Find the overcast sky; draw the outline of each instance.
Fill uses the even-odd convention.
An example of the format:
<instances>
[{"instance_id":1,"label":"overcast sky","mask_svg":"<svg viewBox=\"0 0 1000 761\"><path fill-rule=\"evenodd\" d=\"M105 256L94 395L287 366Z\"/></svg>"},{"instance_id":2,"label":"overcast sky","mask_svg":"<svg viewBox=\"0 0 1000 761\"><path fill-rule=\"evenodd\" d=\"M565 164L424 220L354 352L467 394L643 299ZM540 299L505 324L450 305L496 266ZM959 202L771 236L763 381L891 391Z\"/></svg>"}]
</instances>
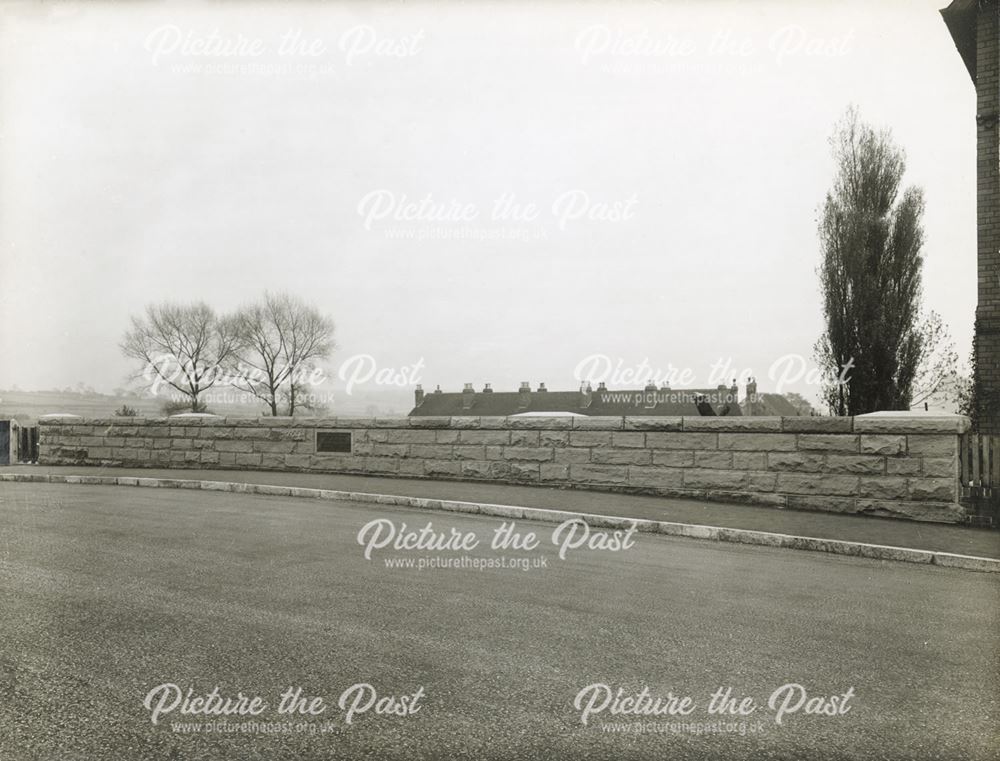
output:
<instances>
[{"instance_id":1,"label":"overcast sky","mask_svg":"<svg viewBox=\"0 0 1000 761\"><path fill-rule=\"evenodd\" d=\"M776 386L769 369L786 354L808 358L822 326L817 279L816 213L833 176L827 137L847 106L855 102L865 120L890 128L908 156L907 180L926 190L925 307L942 313L964 359L971 345L975 289L975 107L973 86L937 10L945 1L881 0L874 2L639 2L572 6L568 3L242 4L6 3L0 7L0 387L47 388L86 383L105 390L120 386L131 366L117 348L130 316L152 301L203 299L222 312L270 289L300 293L335 318L339 347L329 369L358 354L371 355L379 368L415 365L425 386L457 391L465 381L513 390L522 379L557 389L577 388L576 366L594 354L631 368L645 359L656 370L689 368L698 387L719 359L758 374L762 390ZM785 386L815 396L803 380Z\"/></svg>"}]
</instances>

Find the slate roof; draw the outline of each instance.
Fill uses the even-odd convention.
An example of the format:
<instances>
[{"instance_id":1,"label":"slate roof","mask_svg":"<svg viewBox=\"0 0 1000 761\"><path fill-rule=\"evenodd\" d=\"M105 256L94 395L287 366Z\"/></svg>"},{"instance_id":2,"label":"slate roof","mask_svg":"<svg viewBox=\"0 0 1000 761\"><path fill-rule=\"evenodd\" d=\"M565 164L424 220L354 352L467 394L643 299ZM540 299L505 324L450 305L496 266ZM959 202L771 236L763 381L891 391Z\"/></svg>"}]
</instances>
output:
<instances>
[{"instance_id":1,"label":"slate roof","mask_svg":"<svg viewBox=\"0 0 1000 761\"><path fill-rule=\"evenodd\" d=\"M591 416L657 416L742 415L737 398L728 390L708 389L651 389L647 390L595 390L590 392L570 391L486 392L458 393L431 392L424 395L422 403L412 409L409 416L502 416L538 412L546 413L569 412Z\"/></svg>"}]
</instances>

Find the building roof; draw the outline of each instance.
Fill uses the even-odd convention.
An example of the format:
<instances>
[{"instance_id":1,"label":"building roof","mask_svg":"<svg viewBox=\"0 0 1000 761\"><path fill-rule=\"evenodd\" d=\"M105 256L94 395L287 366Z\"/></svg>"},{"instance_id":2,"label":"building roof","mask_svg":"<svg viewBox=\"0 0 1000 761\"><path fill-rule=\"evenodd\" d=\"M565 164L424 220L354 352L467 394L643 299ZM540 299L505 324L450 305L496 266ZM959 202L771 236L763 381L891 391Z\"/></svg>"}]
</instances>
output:
<instances>
[{"instance_id":1,"label":"building roof","mask_svg":"<svg viewBox=\"0 0 1000 761\"><path fill-rule=\"evenodd\" d=\"M420 403L410 412L410 416L506 416L520 414L574 413L590 416L706 416L740 415L741 411L735 395L728 389L673 389L617 390L598 389L590 391L517 391L513 392L473 391L446 393L438 391L424 394Z\"/></svg>"},{"instance_id":2,"label":"building roof","mask_svg":"<svg viewBox=\"0 0 1000 761\"><path fill-rule=\"evenodd\" d=\"M940 11L946 25L974 83L976 82L977 62L977 42L976 38L977 14L981 0L953 0L950 5Z\"/></svg>"},{"instance_id":3,"label":"building roof","mask_svg":"<svg viewBox=\"0 0 1000 761\"><path fill-rule=\"evenodd\" d=\"M743 415L766 416L782 416L787 417L802 416L802 412L783 395L774 393L755 393L752 405L750 399L743 399L742 408Z\"/></svg>"}]
</instances>

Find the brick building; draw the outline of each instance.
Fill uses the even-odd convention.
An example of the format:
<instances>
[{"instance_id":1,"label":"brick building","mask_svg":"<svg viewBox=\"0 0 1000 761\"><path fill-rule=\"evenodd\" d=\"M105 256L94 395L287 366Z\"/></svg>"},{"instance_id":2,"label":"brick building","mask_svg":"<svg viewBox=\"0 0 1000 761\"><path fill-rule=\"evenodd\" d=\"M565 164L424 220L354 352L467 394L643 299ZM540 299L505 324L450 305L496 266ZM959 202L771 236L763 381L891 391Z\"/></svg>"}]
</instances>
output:
<instances>
[{"instance_id":1,"label":"brick building","mask_svg":"<svg viewBox=\"0 0 1000 761\"><path fill-rule=\"evenodd\" d=\"M976 316L977 377L979 392L979 430L985 433L1000 433L1000 132L998 128L998 111L1000 107L1000 0L955 0L941 13L976 88L977 172L977 199L978 301Z\"/></svg>"}]
</instances>

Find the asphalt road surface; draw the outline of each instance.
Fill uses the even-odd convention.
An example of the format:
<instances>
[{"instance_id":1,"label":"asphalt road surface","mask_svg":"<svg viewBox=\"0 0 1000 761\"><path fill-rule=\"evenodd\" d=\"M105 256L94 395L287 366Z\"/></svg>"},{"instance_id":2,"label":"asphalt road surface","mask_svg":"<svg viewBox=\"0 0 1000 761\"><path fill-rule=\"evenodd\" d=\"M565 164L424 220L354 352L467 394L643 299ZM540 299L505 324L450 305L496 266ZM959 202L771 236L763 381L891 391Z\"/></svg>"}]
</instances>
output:
<instances>
[{"instance_id":1,"label":"asphalt road surface","mask_svg":"<svg viewBox=\"0 0 1000 761\"><path fill-rule=\"evenodd\" d=\"M992 574L638 534L627 550L570 548L562 561L549 524L518 522L517 532L536 531L540 544L534 550L490 550L489 543L501 519L342 503L167 490L0 483L0 759L446 759L963 759L1000 758L1000 585ZM374 549L369 561L357 536L367 522L381 518L409 528L473 534L480 544L468 551ZM529 563L524 568L390 568L386 562L498 562L501 557ZM709 696L727 686L736 702L751 697L754 711L746 716L709 714ZM690 698L688 716L630 714L642 689L662 707ZM326 709L316 715L280 714L280 697L290 688L301 688L299 709L320 696ZM246 707L257 696L256 715L199 714L214 689L209 709ZM789 698L780 725L777 708Z\"/></svg>"}]
</instances>

